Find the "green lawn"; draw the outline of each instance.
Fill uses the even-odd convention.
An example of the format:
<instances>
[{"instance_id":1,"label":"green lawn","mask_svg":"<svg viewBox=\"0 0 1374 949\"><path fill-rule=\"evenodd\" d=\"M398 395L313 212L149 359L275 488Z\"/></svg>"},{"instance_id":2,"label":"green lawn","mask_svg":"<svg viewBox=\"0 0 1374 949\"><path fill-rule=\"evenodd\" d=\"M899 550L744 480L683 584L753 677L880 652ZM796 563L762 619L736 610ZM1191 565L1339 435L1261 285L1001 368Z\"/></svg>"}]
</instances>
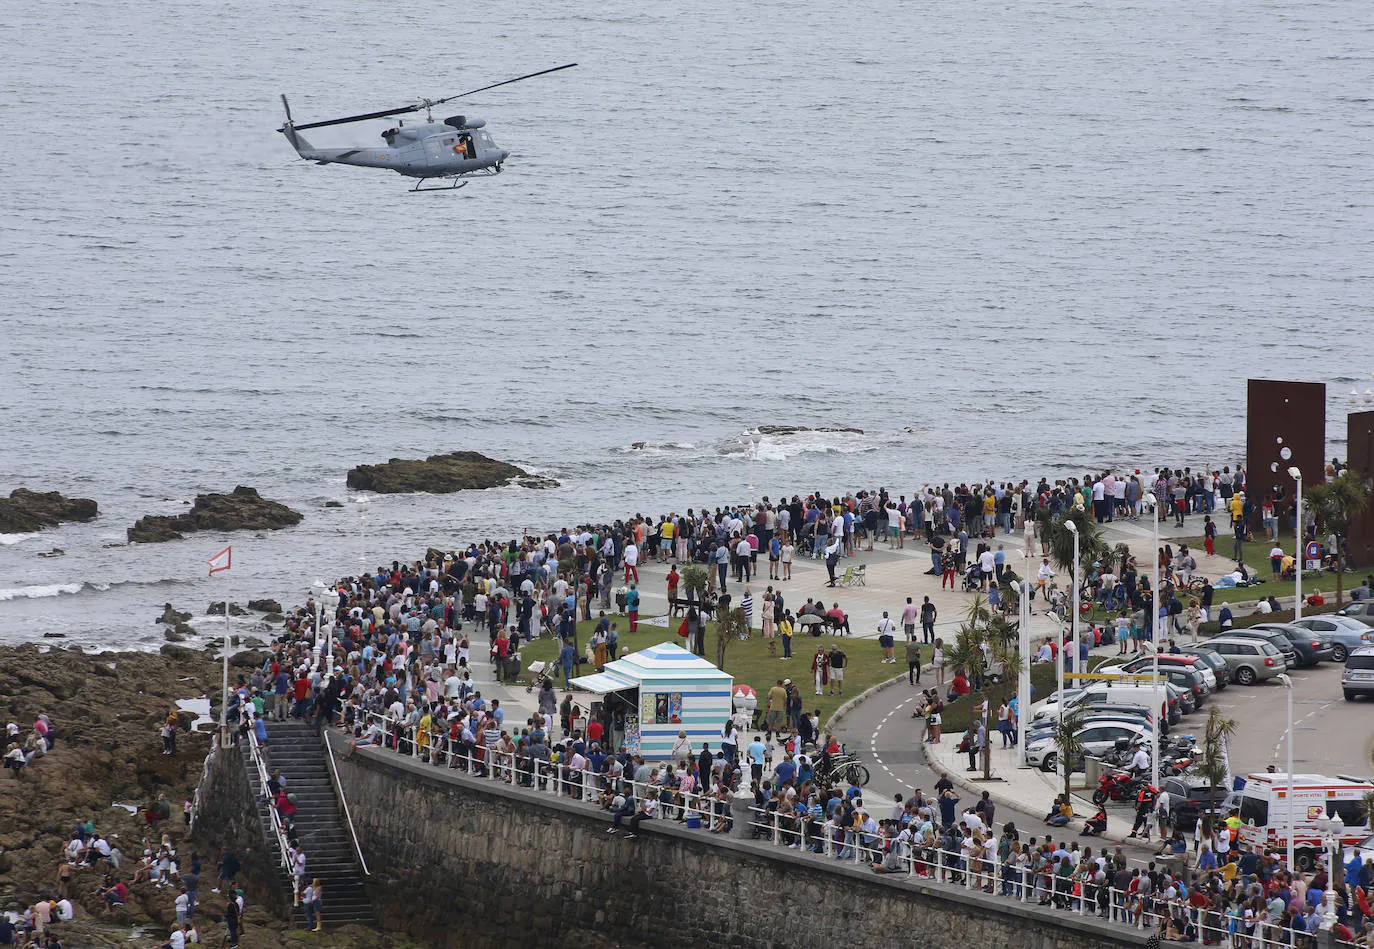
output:
<instances>
[{"instance_id":1,"label":"green lawn","mask_svg":"<svg viewBox=\"0 0 1374 949\"><path fill-rule=\"evenodd\" d=\"M1253 574L1266 579L1262 584L1241 588L1214 588L1214 604L1245 602L1252 602L1272 594L1279 597L1293 596L1295 590L1294 582L1290 580L1273 581L1268 579L1272 574L1268 553L1274 545L1261 535L1258 541L1242 543L1242 551L1247 568ZM1234 539L1224 532L1216 541L1218 560L1226 563L1225 569L1200 564L1199 572L1214 582L1220 574L1235 567L1232 558ZM1304 595L1310 594L1313 589L1321 589L1328 599L1334 599L1335 578L1333 574L1304 573L1303 582ZM1203 538L1197 537L1172 542L1176 552L1181 543L1186 543L1200 561L1203 548ZM1279 545L1288 552L1292 551L1293 537L1280 534Z\"/></svg>"},{"instance_id":2,"label":"green lawn","mask_svg":"<svg viewBox=\"0 0 1374 949\"><path fill-rule=\"evenodd\" d=\"M727 649L724 668L739 683L749 684L757 691L762 705L768 689L779 679L790 678L800 685L806 710L819 709L822 724L826 724L839 705L877 683L906 672L905 644L899 641L894 651L898 662L891 664L880 663L881 651L876 639L843 638L844 650L849 661L845 673L845 692L843 696L825 694L815 697L812 682L811 659L819 642L829 649L836 639L828 635L819 637L799 636L793 639L793 659L781 661L782 645L780 637L765 641L756 629L752 639L731 641ZM670 629L641 625L637 634L627 634L628 617L612 615L620 631L620 656L667 641L683 644L683 640L676 635L677 620ZM553 639L542 639L521 648L522 666L527 667L533 661L555 662L557 650ZM594 630L596 621L578 623L578 644L584 647ZM712 624L706 634L707 659L715 663L715 632ZM929 662L930 653L927 647L923 652L924 661Z\"/></svg>"}]
</instances>

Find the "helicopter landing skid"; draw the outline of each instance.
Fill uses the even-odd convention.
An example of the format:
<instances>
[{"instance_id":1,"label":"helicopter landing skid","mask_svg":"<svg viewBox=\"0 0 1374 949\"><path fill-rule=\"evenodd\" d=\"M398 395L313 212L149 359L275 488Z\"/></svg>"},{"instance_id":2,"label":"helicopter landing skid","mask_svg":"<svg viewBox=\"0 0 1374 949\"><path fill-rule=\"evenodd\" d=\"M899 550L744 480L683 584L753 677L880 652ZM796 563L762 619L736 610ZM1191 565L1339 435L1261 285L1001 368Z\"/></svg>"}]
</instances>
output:
<instances>
[{"instance_id":1,"label":"helicopter landing skid","mask_svg":"<svg viewBox=\"0 0 1374 949\"><path fill-rule=\"evenodd\" d=\"M455 178L452 184L446 186L430 187L422 187L425 181L433 179L420 179L410 191L411 193L424 192L445 192L459 189L467 185L468 181L457 178Z\"/></svg>"},{"instance_id":2,"label":"helicopter landing skid","mask_svg":"<svg viewBox=\"0 0 1374 949\"><path fill-rule=\"evenodd\" d=\"M412 189L409 189L410 193L425 192L445 192L459 189L467 185L468 179L483 177L493 177L501 172L501 165L491 167L448 176L435 176L427 178L421 178ZM431 187L422 187L427 180L452 180L450 185Z\"/></svg>"}]
</instances>

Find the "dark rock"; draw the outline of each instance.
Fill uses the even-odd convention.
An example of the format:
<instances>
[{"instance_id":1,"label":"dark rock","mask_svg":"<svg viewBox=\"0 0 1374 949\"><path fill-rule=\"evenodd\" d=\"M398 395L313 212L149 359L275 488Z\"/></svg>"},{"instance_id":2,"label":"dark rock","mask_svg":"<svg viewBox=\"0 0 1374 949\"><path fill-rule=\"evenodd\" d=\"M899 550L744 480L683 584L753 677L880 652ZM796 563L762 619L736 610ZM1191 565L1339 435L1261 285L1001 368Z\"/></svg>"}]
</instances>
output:
<instances>
[{"instance_id":1,"label":"dark rock","mask_svg":"<svg viewBox=\"0 0 1374 949\"><path fill-rule=\"evenodd\" d=\"M858 428L828 426L814 427L790 425L761 425L756 429L760 434L769 435L781 435L812 431L819 432L830 432L863 434L863 430Z\"/></svg>"},{"instance_id":2,"label":"dark rock","mask_svg":"<svg viewBox=\"0 0 1374 949\"><path fill-rule=\"evenodd\" d=\"M170 628L164 631L164 637L168 642L175 643L184 642L187 637L176 628Z\"/></svg>"},{"instance_id":3,"label":"dark rock","mask_svg":"<svg viewBox=\"0 0 1374 949\"><path fill-rule=\"evenodd\" d=\"M343 506L342 502L331 500L325 502L324 507L329 508L342 508Z\"/></svg>"},{"instance_id":4,"label":"dark rock","mask_svg":"<svg viewBox=\"0 0 1374 949\"><path fill-rule=\"evenodd\" d=\"M280 613L273 612L266 614L263 618L264 621L270 624L276 624L283 623L287 617Z\"/></svg>"},{"instance_id":5,"label":"dark rock","mask_svg":"<svg viewBox=\"0 0 1374 949\"><path fill-rule=\"evenodd\" d=\"M41 558L53 558L62 556L66 553L64 549L55 547L46 552L39 552L37 556Z\"/></svg>"},{"instance_id":6,"label":"dark rock","mask_svg":"<svg viewBox=\"0 0 1374 949\"><path fill-rule=\"evenodd\" d=\"M95 501L88 499L68 498L57 492L36 492L23 488L16 488L7 498L0 498L0 533L17 533L34 531L53 526L65 521L94 519L98 513L98 507Z\"/></svg>"},{"instance_id":7,"label":"dark rock","mask_svg":"<svg viewBox=\"0 0 1374 949\"><path fill-rule=\"evenodd\" d=\"M484 489L506 485L514 479L529 476L527 472L514 465L492 459L476 452L456 452L431 456L425 460L392 458L385 464L357 466L347 473L347 486L357 490L369 490L384 494L417 492L444 493L473 489Z\"/></svg>"},{"instance_id":8,"label":"dark rock","mask_svg":"<svg viewBox=\"0 0 1374 949\"><path fill-rule=\"evenodd\" d=\"M193 649L187 647L169 643L161 647L160 653L168 658L179 661L191 661L199 658L199 654Z\"/></svg>"},{"instance_id":9,"label":"dark rock","mask_svg":"<svg viewBox=\"0 0 1374 949\"><path fill-rule=\"evenodd\" d=\"M273 530L297 524L304 518L301 514L275 501L262 498L254 487L237 486L230 494L205 494L197 496L194 504L188 512L177 516L151 515L141 518L127 533L129 541L143 543L161 542L181 538L184 532L211 530L223 531L244 530Z\"/></svg>"},{"instance_id":10,"label":"dark rock","mask_svg":"<svg viewBox=\"0 0 1374 949\"><path fill-rule=\"evenodd\" d=\"M59 632L45 632L42 637L46 639L66 638L66 634Z\"/></svg>"},{"instance_id":11,"label":"dark rock","mask_svg":"<svg viewBox=\"0 0 1374 949\"><path fill-rule=\"evenodd\" d=\"M179 623L183 623L190 620L193 615L188 612L183 612L175 610L171 604L167 602L164 606L163 614L155 622L174 626Z\"/></svg>"},{"instance_id":12,"label":"dark rock","mask_svg":"<svg viewBox=\"0 0 1374 949\"><path fill-rule=\"evenodd\" d=\"M556 480L551 478L536 476L517 479L517 484L528 489L533 489L540 490L560 487L560 483Z\"/></svg>"},{"instance_id":13,"label":"dark rock","mask_svg":"<svg viewBox=\"0 0 1374 949\"><path fill-rule=\"evenodd\" d=\"M448 553L437 548L429 547L426 552L425 559L427 565L436 566L441 566Z\"/></svg>"},{"instance_id":14,"label":"dark rock","mask_svg":"<svg viewBox=\"0 0 1374 949\"><path fill-rule=\"evenodd\" d=\"M257 668L262 667L268 658L268 653L263 650L247 650L230 655L230 666Z\"/></svg>"},{"instance_id":15,"label":"dark rock","mask_svg":"<svg viewBox=\"0 0 1374 949\"><path fill-rule=\"evenodd\" d=\"M225 611L225 605L224 601L217 601L211 603L207 609L206 615L224 616ZM231 617L248 615L247 611L237 604L231 602L229 605L229 614Z\"/></svg>"},{"instance_id":16,"label":"dark rock","mask_svg":"<svg viewBox=\"0 0 1374 949\"><path fill-rule=\"evenodd\" d=\"M281 613L283 609L282 605L277 601L273 599L260 599L248 601L248 609L268 613Z\"/></svg>"}]
</instances>

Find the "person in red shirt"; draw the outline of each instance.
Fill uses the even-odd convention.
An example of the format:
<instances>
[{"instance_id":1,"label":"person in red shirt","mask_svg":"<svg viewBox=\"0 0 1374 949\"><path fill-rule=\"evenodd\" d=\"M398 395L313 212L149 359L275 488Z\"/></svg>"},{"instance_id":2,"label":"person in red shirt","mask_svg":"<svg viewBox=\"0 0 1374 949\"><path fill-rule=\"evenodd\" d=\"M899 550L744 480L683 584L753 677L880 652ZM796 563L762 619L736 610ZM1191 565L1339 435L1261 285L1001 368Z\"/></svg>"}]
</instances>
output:
<instances>
[{"instance_id":1,"label":"person in red shirt","mask_svg":"<svg viewBox=\"0 0 1374 949\"><path fill-rule=\"evenodd\" d=\"M596 743L600 743L604 734L604 727L598 719L592 718L587 727L587 737L589 742Z\"/></svg>"},{"instance_id":2,"label":"person in red shirt","mask_svg":"<svg viewBox=\"0 0 1374 949\"><path fill-rule=\"evenodd\" d=\"M293 693L295 701L295 707L293 711L293 718L305 718L307 704L311 689L310 682L303 669L293 683Z\"/></svg>"}]
</instances>

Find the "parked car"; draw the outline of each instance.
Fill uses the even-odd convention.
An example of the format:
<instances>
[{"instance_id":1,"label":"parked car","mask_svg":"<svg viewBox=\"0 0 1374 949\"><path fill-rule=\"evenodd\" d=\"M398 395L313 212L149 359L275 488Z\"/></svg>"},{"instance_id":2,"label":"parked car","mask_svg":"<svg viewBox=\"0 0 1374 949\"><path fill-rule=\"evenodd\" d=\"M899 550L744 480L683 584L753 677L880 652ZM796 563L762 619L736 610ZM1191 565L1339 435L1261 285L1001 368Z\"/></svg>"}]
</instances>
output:
<instances>
[{"instance_id":1,"label":"parked car","mask_svg":"<svg viewBox=\"0 0 1374 949\"><path fill-rule=\"evenodd\" d=\"M1118 739L1132 740L1150 736L1150 728L1136 721L1120 720L1095 722L1080 729L1078 733L1084 755L1101 756L1113 750ZM1027 743L1026 754L1028 764L1039 767L1044 771L1054 771L1058 765L1059 750L1053 734ZM1072 770L1082 770L1083 762L1081 758L1072 762Z\"/></svg>"},{"instance_id":2,"label":"parked car","mask_svg":"<svg viewBox=\"0 0 1374 949\"><path fill-rule=\"evenodd\" d=\"M1230 684L1231 678L1230 669L1225 660L1212 649L1204 644L1200 643L1182 647L1180 654L1193 656L1205 662L1212 670L1216 678L1217 689L1224 689Z\"/></svg>"},{"instance_id":3,"label":"parked car","mask_svg":"<svg viewBox=\"0 0 1374 949\"><path fill-rule=\"evenodd\" d=\"M1239 792L1229 791L1223 786L1212 790L1205 778L1186 775L1166 778L1162 782L1161 792L1168 796L1169 812L1175 827L1186 832L1192 832L1200 816L1210 809L1215 814L1225 816L1228 801L1233 802L1239 798Z\"/></svg>"},{"instance_id":4,"label":"parked car","mask_svg":"<svg viewBox=\"0 0 1374 949\"><path fill-rule=\"evenodd\" d=\"M1333 614L1326 614L1346 617L1359 620L1363 620L1374 624L1374 600L1366 599L1352 602L1338 610Z\"/></svg>"},{"instance_id":5,"label":"parked car","mask_svg":"<svg viewBox=\"0 0 1374 949\"><path fill-rule=\"evenodd\" d=\"M1357 619L1335 614L1327 614L1314 617L1307 617L1295 621L1289 625L1313 631L1323 637L1330 639L1332 646L1332 659L1337 662L1344 663L1352 651L1360 646L1374 644L1374 629Z\"/></svg>"},{"instance_id":6,"label":"parked car","mask_svg":"<svg viewBox=\"0 0 1374 949\"><path fill-rule=\"evenodd\" d=\"M1123 720L1136 721L1148 727L1152 720L1150 712L1144 708L1117 704L1111 705L1094 706L1092 711L1084 715L1082 721L1084 726L1097 722ZM1027 741L1052 733L1056 721L1041 719L1032 723L1027 732Z\"/></svg>"},{"instance_id":7,"label":"parked car","mask_svg":"<svg viewBox=\"0 0 1374 949\"><path fill-rule=\"evenodd\" d=\"M1209 694L1217 690L1218 680L1210 665L1196 656L1165 652L1159 654L1158 659L1162 673L1167 668L1183 667L1200 671ZM1093 670L1099 673L1107 673L1119 671L1130 673L1149 673L1153 665L1153 657L1148 654L1143 654L1124 663L1114 660Z\"/></svg>"},{"instance_id":8,"label":"parked car","mask_svg":"<svg viewBox=\"0 0 1374 949\"><path fill-rule=\"evenodd\" d=\"M1161 676L1170 680L1164 684L1170 698L1169 704L1171 711L1176 708L1181 715L1189 715L1197 710L1199 703L1195 696L1191 686L1193 675L1200 681L1200 674L1171 673L1167 675L1161 669ZM1176 675L1189 675L1188 683L1184 683L1173 681Z\"/></svg>"},{"instance_id":9,"label":"parked car","mask_svg":"<svg viewBox=\"0 0 1374 949\"><path fill-rule=\"evenodd\" d=\"M1341 676L1341 684L1344 697L1348 702L1362 695L1374 695L1374 646L1361 646L1350 653Z\"/></svg>"},{"instance_id":10,"label":"parked car","mask_svg":"<svg viewBox=\"0 0 1374 949\"><path fill-rule=\"evenodd\" d=\"M1259 639L1270 642L1283 656L1286 667L1290 669L1297 667L1299 661L1296 649L1291 641L1279 631L1248 627L1246 628L1234 628L1225 632L1226 637L1245 637Z\"/></svg>"},{"instance_id":11,"label":"parked car","mask_svg":"<svg viewBox=\"0 0 1374 949\"><path fill-rule=\"evenodd\" d=\"M1297 654L1299 666L1315 666L1318 662L1333 659L1333 645L1331 640L1312 630L1286 623L1266 622L1253 625L1250 629L1279 632L1289 640Z\"/></svg>"},{"instance_id":12,"label":"parked car","mask_svg":"<svg viewBox=\"0 0 1374 949\"><path fill-rule=\"evenodd\" d=\"M1233 681L1243 685L1252 685L1283 673L1287 666L1279 649L1266 639L1232 636L1216 636L1205 643L1227 662Z\"/></svg>"}]
</instances>

